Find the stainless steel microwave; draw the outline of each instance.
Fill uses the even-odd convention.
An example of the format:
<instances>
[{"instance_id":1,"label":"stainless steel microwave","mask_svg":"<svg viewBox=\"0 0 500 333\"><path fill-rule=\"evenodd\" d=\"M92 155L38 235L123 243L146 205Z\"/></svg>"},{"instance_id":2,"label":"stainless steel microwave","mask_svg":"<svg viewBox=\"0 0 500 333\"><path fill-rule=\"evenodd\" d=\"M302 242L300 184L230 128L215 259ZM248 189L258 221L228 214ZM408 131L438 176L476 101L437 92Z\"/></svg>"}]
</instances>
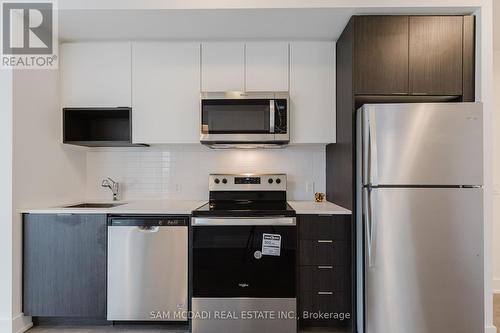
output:
<instances>
[{"instance_id":1,"label":"stainless steel microwave","mask_svg":"<svg viewBox=\"0 0 500 333\"><path fill-rule=\"evenodd\" d=\"M200 106L201 110L200 143L214 147L257 146L261 145L267 147L287 145L290 137L289 128L290 117L289 110L289 92L202 92Z\"/></svg>"}]
</instances>

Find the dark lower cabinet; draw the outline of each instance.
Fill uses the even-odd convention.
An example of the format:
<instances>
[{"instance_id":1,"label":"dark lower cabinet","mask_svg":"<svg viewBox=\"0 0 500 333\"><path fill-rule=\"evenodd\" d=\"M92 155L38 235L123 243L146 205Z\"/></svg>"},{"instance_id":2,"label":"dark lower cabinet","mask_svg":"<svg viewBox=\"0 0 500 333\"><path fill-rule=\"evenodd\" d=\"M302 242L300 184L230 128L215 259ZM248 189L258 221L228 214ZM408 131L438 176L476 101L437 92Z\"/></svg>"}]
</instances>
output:
<instances>
[{"instance_id":1,"label":"dark lower cabinet","mask_svg":"<svg viewBox=\"0 0 500 333\"><path fill-rule=\"evenodd\" d=\"M351 215L298 215L299 254L298 273L298 305L301 327L326 327L347 328L351 327L352 310L352 281L351 235L350 231Z\"/></svg>"},{"instance_id":2,"label":"dark lower cabinet","mask_svg":"<svg viewBox=\"0 0 500 333\"><path fill-rule=\"evenodd\" d=\"M301 265L343 265L347 264L347 245L345 241L334 241L330 239L320 239L316 240L300 240L299 244L300 248L300 261Z\"/></svg>"},{"instance_id":3,"label":"dark lower cabinet","mask_svg":"<svg viewBox=\"0 0 500 333\"><path fill-rule=\"evenodd\" d=\"M23 297L23 310L25 315L44 317L73 317L106 318L106 238L107 232L106 215L84 214L25 214L23 218L24 251L23 272L24 288Z\"/></svg>"},{"instance_id":4,"label":"dark lower cabinet","mask_svg":"<svg viewBox=\"0 0 500 333\"><path fill-rule=\"evenodd\" d=\"M347 273L348 266L321 265L313 266L301 266L299 269L299 288L301 292L345 292L349 286L348 271Z\"/></svg>"},{"instance_id":5,"label":"dark lower cabinet","mask_svg":"<svg viewBox=\"0 0 500 333\"><path fill-rule=\"evenodd\" d=\"M349 303L347 299L348 295L344 292L303 292L301 296L302 327L345 327L349 326L350 318Z\"/></svg>"}]
</instances>

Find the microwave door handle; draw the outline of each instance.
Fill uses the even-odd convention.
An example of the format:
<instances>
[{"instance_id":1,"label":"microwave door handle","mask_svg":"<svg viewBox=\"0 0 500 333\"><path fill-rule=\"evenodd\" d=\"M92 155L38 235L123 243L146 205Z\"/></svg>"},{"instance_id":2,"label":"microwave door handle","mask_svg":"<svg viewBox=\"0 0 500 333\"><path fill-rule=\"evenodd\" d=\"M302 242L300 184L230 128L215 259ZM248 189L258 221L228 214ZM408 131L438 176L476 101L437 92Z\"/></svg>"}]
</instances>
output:
<instances>
[{"instance_id":1,"label":"microwave door handle","mask_svg":"<svg viewBox=\"0 0 500 333\"><path fill-rule=\"evenodd\" d=\"M269 133L274 133L275 131L275 101L273 100L269 100L269 105L270 123Z\"/></svg>"}]
</instances>

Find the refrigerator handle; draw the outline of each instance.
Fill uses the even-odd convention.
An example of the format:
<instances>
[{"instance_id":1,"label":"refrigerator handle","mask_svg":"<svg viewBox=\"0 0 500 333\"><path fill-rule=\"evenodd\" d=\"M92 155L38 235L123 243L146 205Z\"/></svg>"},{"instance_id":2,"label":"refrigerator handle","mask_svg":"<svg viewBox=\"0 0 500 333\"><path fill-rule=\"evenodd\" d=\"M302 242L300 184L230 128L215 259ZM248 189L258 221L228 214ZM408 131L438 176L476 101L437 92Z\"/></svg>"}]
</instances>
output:
<instances>
[{"instance_id":1,"label":"refrigerator handle","mask_svg":"<svg viewBox=\"0 0 500 333\"><path fill-rule=\"evenodd\" d=\"M367 113L361 113L362 121L362 177L362 184L369 184L370 182L370 140L369 119Z\"/></svg>"},{"instance_id":2,"label":"refrigerator handle","mask_svg":"<svg viewBox=\"0 0 500 333\"><path fill-rule=\"evenodd\" d=\"M368 109L368 146L369 154L367 162L368 164L368 176L367 183L371 185L378 185L378 166L377 155L378 157L377 150L377 141L376 120L375 113Z\"/></svg>"},{"instance_id":3,"label":"refrigerator handle","mask_svg":"<svg viewBox=\"0 0 500 333\"><path fill-rule=\"evenodd\" d=\"M373 267L372 262L372 229L373 223L372 218L371 195L371 188L365 188L363 192L364 197L363 200L363 214L365 225L367 243L367 247L368 267Z\"/></svg>"}]
</instances>

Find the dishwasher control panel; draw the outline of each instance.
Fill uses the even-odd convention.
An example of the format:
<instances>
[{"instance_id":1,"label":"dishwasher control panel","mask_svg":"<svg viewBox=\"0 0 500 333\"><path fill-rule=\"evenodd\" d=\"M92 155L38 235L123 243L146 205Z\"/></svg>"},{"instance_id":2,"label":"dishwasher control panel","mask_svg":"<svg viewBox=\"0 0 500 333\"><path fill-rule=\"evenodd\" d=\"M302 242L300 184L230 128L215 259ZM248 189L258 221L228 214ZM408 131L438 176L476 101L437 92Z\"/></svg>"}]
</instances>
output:
<instances>
[{"instance_id":1,"label":"dishwasher control panel","mask_svg":"<svg viewBox=\"0 0 500 333\"><path fill-rule=\"evenodd\" d=\"M189 216L125 216L110 216L108 219L108 226L158 226L162 227L175 226L188 226L190 218Z\"/></svg>"}]
</instances>

